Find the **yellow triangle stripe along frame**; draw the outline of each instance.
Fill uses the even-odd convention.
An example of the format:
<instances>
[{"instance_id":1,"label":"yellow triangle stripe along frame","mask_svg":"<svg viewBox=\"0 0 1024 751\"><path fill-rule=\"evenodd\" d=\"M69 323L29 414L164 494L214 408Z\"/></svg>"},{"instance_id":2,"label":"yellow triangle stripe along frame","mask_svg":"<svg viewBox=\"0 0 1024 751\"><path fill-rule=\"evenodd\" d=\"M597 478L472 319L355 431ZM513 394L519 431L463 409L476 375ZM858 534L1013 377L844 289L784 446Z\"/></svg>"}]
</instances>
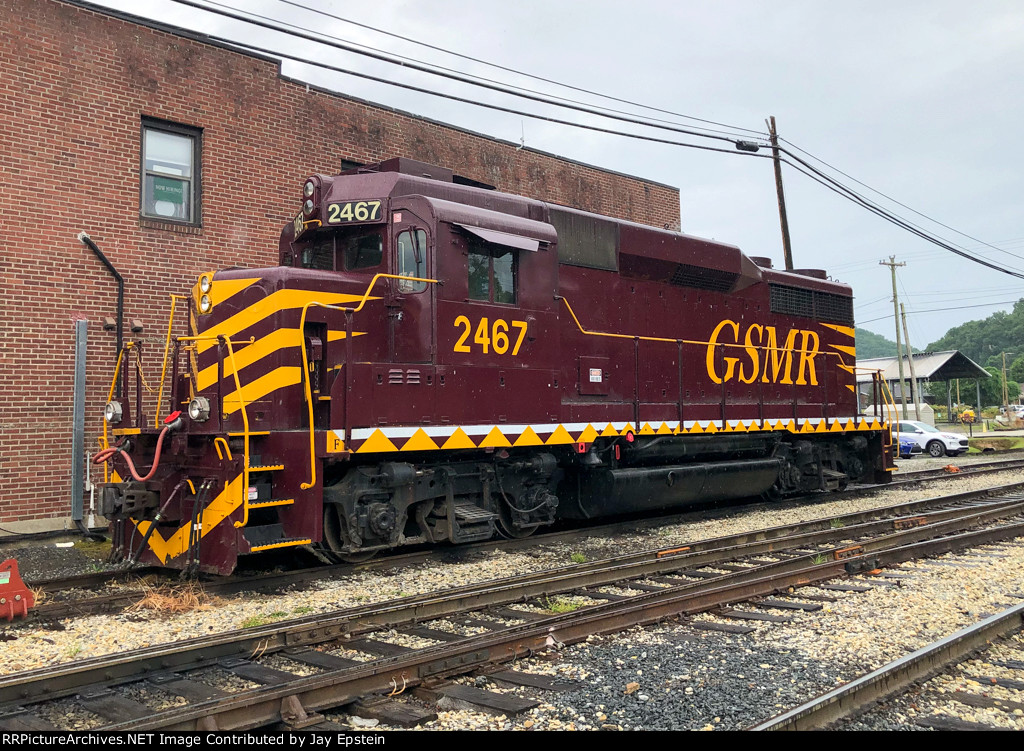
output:
<instances>
[{"instance_id":1,"label":"yellow triangle stripe along frame","mask_svg":"<svg viewBox=\"0 0 1024 751\"><path fill-rule=\"evenodd\" d=\"M628 435L678 435L734 432L784 431L797 434L881 430L879 421L848 416L827 419L815 418L764 420L729 420L723 428L720 420L658 422L657 430L649 423L642 423L639 431L633 423L585 423L514 425L509 424L487 425L402 426L354 429L347 443L344 430L333 431L338 440L359 454L446 450L589 444L600 438L611 438Z\"/></svg>"}]
</instances>

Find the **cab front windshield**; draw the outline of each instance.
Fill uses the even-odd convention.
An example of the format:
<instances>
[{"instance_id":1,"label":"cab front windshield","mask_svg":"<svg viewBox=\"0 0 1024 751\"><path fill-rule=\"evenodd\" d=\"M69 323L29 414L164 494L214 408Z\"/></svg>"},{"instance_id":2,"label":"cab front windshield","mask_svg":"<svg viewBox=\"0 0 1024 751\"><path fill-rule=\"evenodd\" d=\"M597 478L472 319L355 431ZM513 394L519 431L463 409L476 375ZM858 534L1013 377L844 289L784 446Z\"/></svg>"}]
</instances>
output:
<instances>
[{"instance_id":1,"label":"cab front windshield","mask_svg":"<svg viewBox=\"0 0 1024 751\"><path fill-rule=\"evenodd\" d=\"M384 255L384 234L381 228L363 229L334 230L318 233L298 254L299 266L312 269L342 271L354 271L375 268L381 265Z\"/></svg>"}]
</instances>

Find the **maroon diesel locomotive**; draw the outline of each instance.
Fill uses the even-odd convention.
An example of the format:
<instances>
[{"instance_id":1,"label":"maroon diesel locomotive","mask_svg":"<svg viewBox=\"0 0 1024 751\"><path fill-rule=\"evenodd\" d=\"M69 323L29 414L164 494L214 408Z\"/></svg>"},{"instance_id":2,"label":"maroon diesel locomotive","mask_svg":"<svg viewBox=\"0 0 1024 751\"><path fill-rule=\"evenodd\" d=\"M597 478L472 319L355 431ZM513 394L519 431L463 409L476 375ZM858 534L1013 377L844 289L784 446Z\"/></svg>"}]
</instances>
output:
<instances>
[{"instance_id":1,"label":"maroon diesel locomotive","mask_svg":"<svg viewBox=\"0 0 1024 751\"><path fill-rule=\"evenodd\" d=\"M169 338L163 371L169 375L170 404L157 404L157 418L145 418L142 397L131 395L126 365L114 378L120 393L104 410L111 445L95 459L108 462L112 480L102 485L102 512L113 524L115 550L126 559L220 573L230 573L240 555L290 546L310 546L327 560L351 559L408 544L479 541L496 535L525 536L559 518L588 518L707 501L840 488L853 481L887 482L894 464L887 425L860 415L856 390L852 291L815 271L782 272L732 246L453 182L451 171L397 159L333 176L313 175L303 185L301 212L281 233L279 267L204 272L188 299L190 336Z\"/></svg>"}]
</instances>

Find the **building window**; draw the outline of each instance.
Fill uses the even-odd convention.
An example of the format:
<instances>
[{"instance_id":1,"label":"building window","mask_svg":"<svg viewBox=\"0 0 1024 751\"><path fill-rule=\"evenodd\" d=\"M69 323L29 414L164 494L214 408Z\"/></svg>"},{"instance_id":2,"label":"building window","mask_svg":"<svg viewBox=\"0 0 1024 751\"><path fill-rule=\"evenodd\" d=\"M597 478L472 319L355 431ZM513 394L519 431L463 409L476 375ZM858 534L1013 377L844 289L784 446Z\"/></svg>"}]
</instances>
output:
<instances>
[{"instance_id":1,"label":"building window","mask_svg":"<svg viewBox=\"0 0 1024 751\"><path fill-rule=\"evenodd\" d=\"M512 305L516 304L516 251L505 246L483 242L471 242L468 258L468 286L470 299L495 303Z\"/></svg>"},{"instance_id":2,"label":"building window","mask_svg":"<svg viewBox=\"0 0 1024 751\"><path fill-rule=\"evenodd\" d=\"M200 183L201 131L194 128L144 119L142 131L142 188L141 215L147 218L196 225L200 225Z\"/></svg>"}]
</instances>

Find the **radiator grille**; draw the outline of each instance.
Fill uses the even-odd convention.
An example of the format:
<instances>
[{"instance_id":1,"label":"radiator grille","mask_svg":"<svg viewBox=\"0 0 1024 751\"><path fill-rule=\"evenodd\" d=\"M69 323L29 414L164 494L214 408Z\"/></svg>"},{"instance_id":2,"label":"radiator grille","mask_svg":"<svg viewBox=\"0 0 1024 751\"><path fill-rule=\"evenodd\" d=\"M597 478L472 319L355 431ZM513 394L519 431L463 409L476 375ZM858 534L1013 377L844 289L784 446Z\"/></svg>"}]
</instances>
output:
<instances>
[{"instance_id":1,"label":"radiator grille","mask_svg":"<svg viewBox=\"0 0 1024 751\"><path fill-rule=\"evenodd\" d=\"M687 264L678 264L672 276L670 282L675 285L721 292L727 292L733 287L738 275L734 273Z\"/></svg>"},{"instance_id":2,"label":"radiator grille","mask_svg":"<svg viewBox=\"0 0 1024 751\"><path fill-rule=\"evenodd\" d=\"M770 301L771 311L778 314L798 316L850 325L854 323L852 298L827 292L772 284L770 288Z\"/></svg>"}]
</instances>

